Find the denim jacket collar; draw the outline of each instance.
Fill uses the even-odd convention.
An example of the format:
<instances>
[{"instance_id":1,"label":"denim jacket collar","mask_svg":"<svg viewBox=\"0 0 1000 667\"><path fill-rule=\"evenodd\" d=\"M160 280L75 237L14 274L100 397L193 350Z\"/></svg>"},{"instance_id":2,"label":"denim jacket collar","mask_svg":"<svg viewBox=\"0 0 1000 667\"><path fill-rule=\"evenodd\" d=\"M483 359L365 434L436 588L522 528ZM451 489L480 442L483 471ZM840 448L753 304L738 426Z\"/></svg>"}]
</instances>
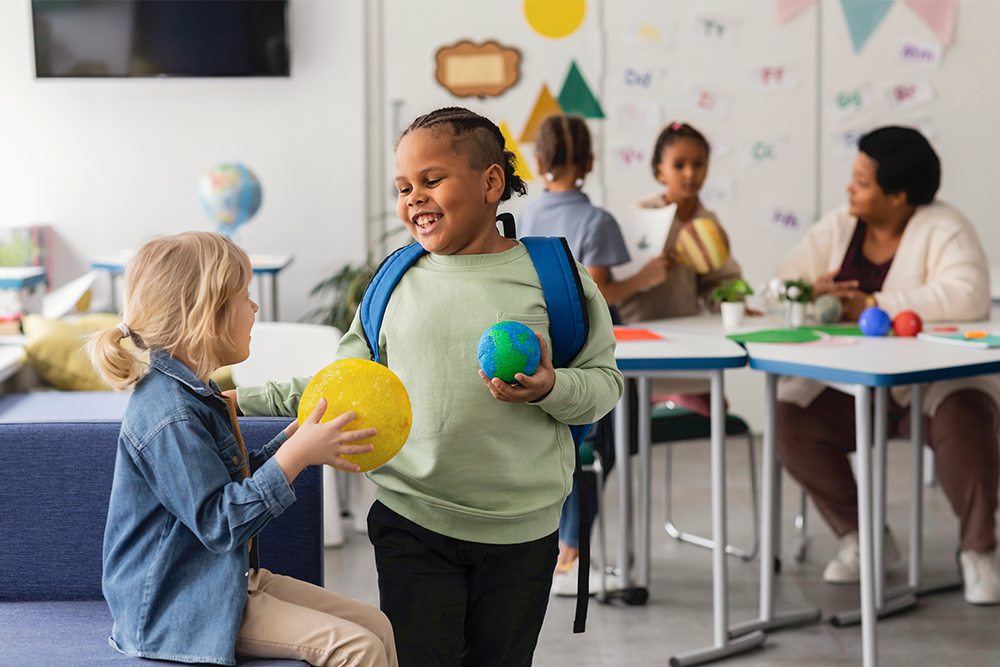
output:
<instances>
[{"instance_id":1,"label":"denim jacket collar","mask_svg":"<svg viewBox=\"0 0 1000 667\"><path fill-rule=\"evenodd\" d=\"M220 389L212 379L207 383L195 374L185 363L163 351L150 351L150 366L181 383L196 393L206 397L220 394Z\"/></svg>"}]
</instances>

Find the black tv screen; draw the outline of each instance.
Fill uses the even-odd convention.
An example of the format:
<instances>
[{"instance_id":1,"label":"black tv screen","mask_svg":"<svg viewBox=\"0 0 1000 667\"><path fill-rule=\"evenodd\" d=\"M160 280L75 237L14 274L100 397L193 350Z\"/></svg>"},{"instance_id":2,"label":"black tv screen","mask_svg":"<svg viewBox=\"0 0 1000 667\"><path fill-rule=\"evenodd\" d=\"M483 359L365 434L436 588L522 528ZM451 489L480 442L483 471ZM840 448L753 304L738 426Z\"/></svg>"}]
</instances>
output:
<instances>
[{"instance_id":1,"label":"black tv screen","mask_svg":"<svg viewBox=\"0 0 1000 667\"><path fill-rule=\"evenodd\" d=\"M290 65L287 26L288 0L32 0L36 77L213 77L290 76Z\"/></svg>"}]
</instances>

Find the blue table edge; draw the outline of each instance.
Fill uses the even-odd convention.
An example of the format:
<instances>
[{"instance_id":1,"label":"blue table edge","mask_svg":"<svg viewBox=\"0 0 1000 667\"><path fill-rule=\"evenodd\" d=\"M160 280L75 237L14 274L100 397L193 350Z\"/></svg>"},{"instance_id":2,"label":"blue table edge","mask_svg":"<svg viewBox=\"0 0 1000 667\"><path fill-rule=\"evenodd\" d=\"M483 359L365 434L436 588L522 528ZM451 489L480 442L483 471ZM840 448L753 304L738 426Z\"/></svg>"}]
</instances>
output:
<instances>
[{"instance_id":1,"label":"blue table edge","mask_svg":"<svg viewBox=\"0 0 1000 667\"><path fill-rule=\"evenodd\" d=\"M785 375L838 383L855 384L871 387L887 387L909 385L1000 372L1000 360L973 364L921 371L915 371L896 373L878 373L820 367L805 364L756 358L751 355L748 360L750 368L778 375Z\"/></svg>"}]
</instances>

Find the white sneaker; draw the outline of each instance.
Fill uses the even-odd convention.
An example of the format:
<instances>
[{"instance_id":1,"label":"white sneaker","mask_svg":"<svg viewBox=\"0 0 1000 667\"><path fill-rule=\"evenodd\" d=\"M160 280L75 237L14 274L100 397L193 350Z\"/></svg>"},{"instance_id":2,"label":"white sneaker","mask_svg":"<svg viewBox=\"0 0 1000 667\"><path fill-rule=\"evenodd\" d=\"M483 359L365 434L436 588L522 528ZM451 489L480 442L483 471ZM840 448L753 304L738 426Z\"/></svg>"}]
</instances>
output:
<instances>
[{"instance_id":1,"label":"white sneaker","mask_svg":"<svg viewBox=\"0 0 1000 667\"><path fill-rule=\"evenodd\" d=\"M579 560L575 560L568 570L555 570L550 594L561 597L576 597L578 588L578 576ZM589 593L592 597L600 592L601 578L599 570L591 568L589 574ZM605 585L608 591L617 590L617 578L610 574L605 576Z\"/></svg>"},{"instance_id":2,"label":"white sneaker","mask_svg":"<svg viewBox=\"0 0 1000 667\"><path fill-rule=\"evenodd\" d=\"M836 557L828 563L823 574L823 580L828 583L840 584L855 583L860 581L859 537L857 532L851 532L840 539L840 549ZM885 537L885 546L884 561L886 568L900 562L901 556L900 551L892 532L887 527Z\"/></svg>"},{"instance_id":3,"label":"white sneaker","mask_svg":"<svg viewBox=\"0 0 1000 667\"><path fill-rule=\"evenodd\" d=\"M960 552L960 560L964 584L964 596L966 601L971 604L984 605L1000 604L1000 561L998 561L996 552L980 552L965 550Z\"/></svg>"}]
</instances>

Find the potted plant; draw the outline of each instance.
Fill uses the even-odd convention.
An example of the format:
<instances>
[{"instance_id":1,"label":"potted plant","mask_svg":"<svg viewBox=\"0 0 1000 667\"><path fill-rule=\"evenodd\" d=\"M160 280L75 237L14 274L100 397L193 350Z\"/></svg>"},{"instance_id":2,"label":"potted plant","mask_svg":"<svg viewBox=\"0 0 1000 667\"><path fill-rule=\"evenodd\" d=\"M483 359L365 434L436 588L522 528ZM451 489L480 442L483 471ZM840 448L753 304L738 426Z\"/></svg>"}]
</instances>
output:
<instances>
[{"instance_id":1,"label":"potted plant","mask_svg":"<svg viewBox=\"0 0 1000 667\"><path fill-rule=\"evenodd\" d=\"M330 300L327 304L315 308L306 316L308 320L335 327L345 333L349 328L366 289L377 268L377 263L370 257L362 264L346 264L335 273L314 286L309 296L316 296Z\"/></svg>"},{"instance_id":2,"label":"potted plant","mask_svg":"<svg viewBox=\"0 0 1000 667\"><path fill-rule=\"evenodd\" d=\"M793 329L803 325L806 305L812 301L813 289L812 284L802 279L784 281L782 297L785 302L786 314L786 324Z\"/></svg>"},{"instance_id":3,"label":"potted plant","mask_svg":"<svg viewBox=\"0 0 1000 667\"><path fill-rule=\"evenodd\" d=\"M745 308L745 299L754 293L750 285L743 278L736 278L724 282L714 289L711 294L711 298L720 304L723 326L727 328L734 328L741 324Z\"/></svg>"}]
</instances>

